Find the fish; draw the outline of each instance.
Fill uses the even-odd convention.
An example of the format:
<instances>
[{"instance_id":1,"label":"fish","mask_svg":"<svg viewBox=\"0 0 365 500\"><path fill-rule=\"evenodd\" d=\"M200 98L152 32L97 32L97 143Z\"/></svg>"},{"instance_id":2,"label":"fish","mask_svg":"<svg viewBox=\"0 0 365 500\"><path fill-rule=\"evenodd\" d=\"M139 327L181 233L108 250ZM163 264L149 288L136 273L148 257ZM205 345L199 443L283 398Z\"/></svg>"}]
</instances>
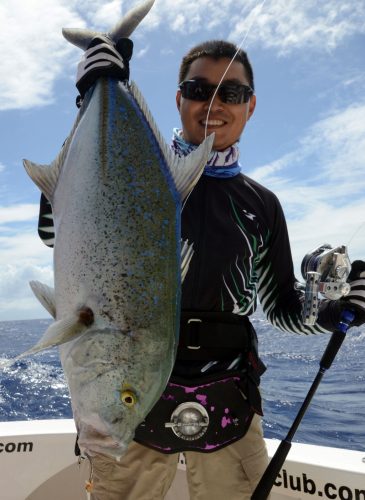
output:
<instances>
[{"instance_id":1,"label":"fish","mask_svg":"<svg viewBox=\"0 0 365 500\"><path fill-rule=\"evenodd\" d=\"M181 283L193 254L191 244L181 241L181 212L183 203L202 174L213 145L214 133L187 157L178 157L165 142L140 91L135 83L122 82L112 77L100 77L85 94L72 130L55 160L49 165L41 165L24 159L25 170L51 203L53 212L55 232L54 255L54 289L35 280L30 283L33 292L46 309L55 319L34 347L16 359L57 345L71 397L71 402L81 453L102 453L114 457L122 457L133 438L136 427L143 421L166 387L176 356L179 328ZM115 41L122 37L128 38L153 5L153 0L148 0L134 8L106 35L83 29L62 31L68 40L85 50L93 36L103 36Z\"/></svg>"}]
</instances>

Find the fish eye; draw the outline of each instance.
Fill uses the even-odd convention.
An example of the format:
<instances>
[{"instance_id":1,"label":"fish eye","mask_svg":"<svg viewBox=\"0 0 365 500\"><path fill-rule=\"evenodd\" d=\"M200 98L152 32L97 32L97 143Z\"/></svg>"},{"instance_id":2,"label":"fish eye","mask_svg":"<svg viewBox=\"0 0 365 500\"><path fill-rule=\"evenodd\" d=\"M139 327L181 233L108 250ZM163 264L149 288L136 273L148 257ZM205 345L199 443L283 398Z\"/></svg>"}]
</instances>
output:
<instances>
[{"instance_id":1,"label":"fish eye","mask_svg":"<svg viewBox=\"0 0 365 500\"><path fill-rule=\"evenodd\" d=\"M136 396L133 392L129 390L126 390L122 392L120 397L123 404L129 408L130 408L134 407L137 402L137 400Z\"/></svg>"}]
</instances>

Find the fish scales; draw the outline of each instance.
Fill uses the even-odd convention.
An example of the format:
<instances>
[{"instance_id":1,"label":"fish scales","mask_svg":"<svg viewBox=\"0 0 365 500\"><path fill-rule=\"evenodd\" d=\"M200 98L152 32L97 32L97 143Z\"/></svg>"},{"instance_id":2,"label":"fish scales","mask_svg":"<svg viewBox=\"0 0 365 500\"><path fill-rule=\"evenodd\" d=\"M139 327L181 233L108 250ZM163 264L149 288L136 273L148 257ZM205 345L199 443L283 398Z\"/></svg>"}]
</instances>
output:
<instances>
[{"instance_id":1,"label":"fish scales","mask_svg":"<svg viewBox=\"0 0 365 500\"><path fill-rule=\"evenodd\" d=\"M93 116L93 130L79 126L70 145L65 167L62 172L63 182L58 183L54 196L54 213L62 213L66 198L67 213L59 218L55 217L56 238L61 240L67 239L69 243L65 250L64 245L55 245L55 273L59 286L82 294L86 276L96 276L92 288L112 289L112 293L105 294L104 302L98 304L106 315L112 310L123 310L125 329L145 326L161 316L170 322L169 312L165 309L172 296L176 296L179 288L180 244L180 220L181 202L157 143L148 126L141 126L140 111L119 82L111 80L98 82L92 99L81 120L89 122L89 116ZM102 106L99 120L95 120L99 95L107 92L112 87L115 103L107 110L108 122L104 120L105 110ZM58 310L60 315L69 310L72 300L66 293ZM83 169L79 168L80 144L82 152L87 149L89 157ZM101 168L98 155L104 151L108 151L103 163ZM104 125L108 130L108 134L98 133ZM103 276L100 275L100 263L104 260ZM72 265L70 272L64 273L65 265ZM127 125L129 134L124 133ZM171 327L175 328L175 318ZM108 143L104 145L103 136Z\"/></svg>"},{"instance_id":2,"label":"fish scales","mask_svg":"<svg viewBox=\"0 0 365 500\"><path fill-rule=\"evenodd\" d=\"M100 77L86 94L72 130L60 153L49 167L24 160L26 171L52 204L55 232L54 257L54 289L36 281L30 283L36 296L55 319L35 346L15 359L58 345L62 364L70 391L72 407L82 453L100 452L113 456L121 456L133 438L136 427L142 422L165 388L173 366L177 347L180 308L181 266L185 275L192 253L185 241L181 250L180 235L181 205L200 177L211 151L214 134L187 157L177 158L163 139L143 98L135 84L128 85L109 77ZM117 40L130 34L153 5L153 0L148 0L127 14L103 40ZM65 37L85 51L97 33L86 29L76 30L63 30Z\"/></svg>"},{"instance_id":3,"label":"fish scales","mask_svg":"<svg viewBox=\"0 0 365 500\"><path fill-rule=\"evenodd\" d=\"M88 340L83 337L61 347L61 358L66 373L74 373L74 366L78 367L77 376L69 376L68 381L71 394L84 394L83 400L87 400L87 418L86 408L78 406L79 398L73 397L74 416L77 421L80 414L80 442L83 443L82 429L96 428L95 419L113 422L115 435L125 440L128 436L117 429L117 419L121 414L120 392L127 387L133 390L138 400L141 393L154 395L163 392L175 356L180 286L180 218L181 202L155 138L148 125L141 120L141 112L120 83L113 80L101 80L97 84L70 145L63 171L63 182L57 185L54 195L54 209L56 225L55 262L55 285L66 291L57 303L57 315L63 316L74 306L75 292L79 299L79 306L86 305L98 313L97 323L108 323L108 341L104 331L88 332ZM90 158L81 171L79 164L80 144L82 151L87 150ZM115 387L113 399L108 395L100 400L106 386ZM107 371L104 363L89 364L97 352L97 359L107 359L109 364ZM92 129L82 127L82 121L92 121ZM62 212L66 198L67 211L59 219L56 214ZM90 378L88 371L92 366L96 378ZM152 396L147 404L151 408L156 398ZM121 378L121 365L128 376ZM67 247L58 244L57 240L68 242ZM81 367L85 367L85 377L80 377ZM95 108L101 102L99 117ZM125 422L121 419L120 424L124 430ZM104 95L110 93L110 98L105 100ZM133 382L139 378L138 388Z\"/></svg>"}]
</instances>

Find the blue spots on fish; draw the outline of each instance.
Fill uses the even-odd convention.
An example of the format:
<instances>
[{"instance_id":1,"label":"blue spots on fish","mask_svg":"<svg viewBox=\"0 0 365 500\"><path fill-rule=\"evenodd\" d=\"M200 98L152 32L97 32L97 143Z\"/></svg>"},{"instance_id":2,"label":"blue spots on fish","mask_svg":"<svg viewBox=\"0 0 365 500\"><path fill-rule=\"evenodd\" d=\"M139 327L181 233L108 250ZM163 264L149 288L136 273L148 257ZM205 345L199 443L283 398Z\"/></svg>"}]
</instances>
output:
<instances>
[{"instance_id":1,"label":"blue spots on fish","mask_svg":"<svg viewBox=\"0 0 365 500\"><path fill-rule=\"evenodd\" d=\"M150 249L146 249L145 251L141 252L140 256L141 255L143 257L155 257L155 253L154 251Z\"/></svg>"},{"instance_id":2,"label":"blue spots on fish","mask_svg":"<svg viewBox=\"0 0 365 500\"><path fill-rule=\"evenodd\" d=\"M134 109L137 115L140 120L140 125L144 127L149 143L152 147L161 167L161 169L166 180L170 191L173 197L176 206L180 209L181 205L181 198L176 188L175 183L173 179L164 157L157 141L154 133L150 127L142 111L133 97L130 93L127 94ZM145 163L148 164L148 161Z\"/></svg>"},{"instance_id":3,"label":"blue spots on fish","mask_svg":"<svg viewBox=\"0 0 365 500\"><path fill-rule=\"evenodd\" d=\"M123 105L121 104L118 109L118 110L120 114L123 118L123 119L127 120L128 118L128 113L127 108Z\"/></svg>"}]
</instances>

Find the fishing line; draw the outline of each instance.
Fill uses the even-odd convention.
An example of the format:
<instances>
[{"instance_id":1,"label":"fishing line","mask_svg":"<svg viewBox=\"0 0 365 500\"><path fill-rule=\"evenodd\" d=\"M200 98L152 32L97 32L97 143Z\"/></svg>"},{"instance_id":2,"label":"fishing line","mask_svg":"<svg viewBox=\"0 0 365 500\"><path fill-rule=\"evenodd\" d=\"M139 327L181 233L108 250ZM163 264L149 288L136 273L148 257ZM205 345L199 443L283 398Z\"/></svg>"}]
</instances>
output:
<instances>
[{"instance_id":1,"label":"fishing line","mask_svg":"<svg viewBox=\"0 0 365 500\"><path fill-rule=\"evenodd\" d=\"M208 110L206 119L205 130L205 139L207 136L208 120L212 105L217 93L219 88L222 83L224 78L235 59L235 58L245 42L250 32L252 27L257 19L266 1L267 0L263 0L260 5L256 14L252 20L251 24L250 24L245 33L242 40L238 46L237 50L231 60L222 76L212 97Z\"/></svg>"},{"instance_id":2,"label":"fishing line","mask_svg":"<svg viewBox=\"0 0 365 500\"><path fill-rule=\"evenodd\" d=\"M360 231L365 225L365 221L363 221L355 231L348 242L347 242L346 246L350 246L349 245L351 242Z\"/></svg>"},{"instance_id":3,"label":"fishing line","mask_svg":"<svg viewBox=\"0 0 365 500\"><path fill-rule=\"evenodd\" d=\"M214 92L207 112L205 128L204 137L206 140L207 136L207 129L209 116L213 102L226 74L234 61L236 56L242 47L246 40L250 32L252 27L257 19L266 1L267 0L263 0L259 6L256 14L252 20L245 33L234 55L229 63L220 80ZM190 192L184 201L182 205L182 212L188 199L191 193Z\"/></svg>"}]
</instances>

